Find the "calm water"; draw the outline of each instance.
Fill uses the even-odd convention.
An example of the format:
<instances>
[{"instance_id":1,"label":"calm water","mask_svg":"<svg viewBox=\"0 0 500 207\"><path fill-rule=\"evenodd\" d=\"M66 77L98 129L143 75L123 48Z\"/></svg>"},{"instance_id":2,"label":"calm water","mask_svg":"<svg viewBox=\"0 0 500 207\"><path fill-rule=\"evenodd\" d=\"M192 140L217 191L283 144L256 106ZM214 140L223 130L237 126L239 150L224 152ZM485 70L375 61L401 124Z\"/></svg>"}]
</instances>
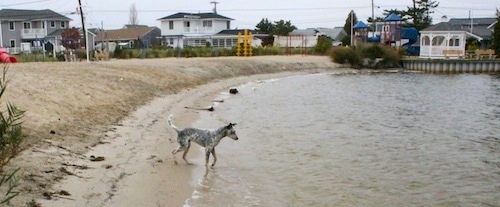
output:
<instances>
[{"instance_id":1,"label":"calm water","mask_svg":"<svg viewBox=\"0 0 500 207\"><path fill-rule=\"evenodd\" d=\"M396 73L392 74L313 74L249 83L238 87L240 94L233 96L220 94L226 101L218 106L213 114L203 114L201 120L194 126L209 128L216 127L227 121L238 122L236 127L240 140L236 141L225 138L217 148L218 165L207 179L202 179L204 170L203 157L193 162L200 163L194 173L195 192L186 202L186 206L415 206L497 206L500 202L500 75L441 75Z\"/></svg>"}]
</instances>

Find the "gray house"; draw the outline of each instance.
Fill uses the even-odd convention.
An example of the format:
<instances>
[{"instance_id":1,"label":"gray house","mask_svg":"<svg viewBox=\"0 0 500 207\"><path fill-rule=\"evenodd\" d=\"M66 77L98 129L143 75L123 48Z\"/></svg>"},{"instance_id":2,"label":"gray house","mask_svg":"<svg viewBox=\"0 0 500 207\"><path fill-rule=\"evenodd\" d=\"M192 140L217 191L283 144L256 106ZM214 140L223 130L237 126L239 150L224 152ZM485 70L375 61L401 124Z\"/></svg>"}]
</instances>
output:
<instances>
[{"instance_id":1,"label":"gray house","mask_svg":"<svg viewBox=\"0 0 500 207\"><path fill-rule=\"evenodd\" d=\"M5 47L10 53L15 54L21 52L29 52L42 49L43 42L48 42L47 36L59 30L64 29L69 27L69 22L72 19L48 9L42 10L31 10L9 9L2 9L0 12L0 47ZM52 44L57 45L54 41Z\"/></svg>"},{"instance_id":2,"label":"gray house","mask_svg":"<svg viewBox=\"0 0 500 207\"><path fill-rule=\"evenodd\" d=\"M152 27L145 25L125 25L125 27L121 29L107 30L96 31L95 37L96 49L103 50L101 49L106 49L106 45L108 45L107 49L112 53L117 45L123 48L132 48L140 46L136 45L140 40L142 43L142 47L148 48L156 45L160 45L161 30L157 27Z\"/></svg>"}]
</instances>

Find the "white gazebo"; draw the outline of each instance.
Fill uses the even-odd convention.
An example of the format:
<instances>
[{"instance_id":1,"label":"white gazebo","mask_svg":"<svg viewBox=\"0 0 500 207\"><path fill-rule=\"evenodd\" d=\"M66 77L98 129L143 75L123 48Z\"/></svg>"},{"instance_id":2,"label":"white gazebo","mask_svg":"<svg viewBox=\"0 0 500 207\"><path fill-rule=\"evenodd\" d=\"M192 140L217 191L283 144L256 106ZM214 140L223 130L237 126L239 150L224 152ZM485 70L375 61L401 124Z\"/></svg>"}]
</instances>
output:
<instances>
[{"instance_id":1,"label":"white gazebo","mask_svg":"<svg viewBox=\"0 0 500 207\"><path fill-rule=\"evenodd\" d=\"M458 25L453 25L446 22L440 23L420 31L420 58L443 59L458 59L466 57L466 41L467 37L473 37L481 41L482 38L469 32L465 31Z\"/></svg>"}]
</instances>

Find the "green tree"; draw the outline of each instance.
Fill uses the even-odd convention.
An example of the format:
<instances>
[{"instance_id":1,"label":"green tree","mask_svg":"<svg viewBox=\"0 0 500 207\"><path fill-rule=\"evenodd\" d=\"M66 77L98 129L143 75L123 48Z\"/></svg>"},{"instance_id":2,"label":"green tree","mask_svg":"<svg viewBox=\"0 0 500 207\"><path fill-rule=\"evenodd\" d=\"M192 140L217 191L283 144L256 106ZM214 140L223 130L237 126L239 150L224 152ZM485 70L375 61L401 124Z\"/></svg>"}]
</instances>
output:
<instances>
[{"instance_id":1,"label":"green tree","mask_svg":"<svg viewBox=\"0 0 500 207\"><path fill-rule=\"evenodd\" d=\"M256 31L257 31L271 35L280 35L285 36L297 28L296 26L292 25L291 21L286 21L282 20L276 21L272 24L267 18L263 18L256 26Z\"/></svg>"},{"instance_id":2,"label":"green tree","mask_svg":"<svg viewBox=\"0 0 500 207\"><path fill-rule=\"evenodd\" d=\"M357 17L354 11L352 10L351 10L348 15L345 21L344 28L344 29L347 34L341 41L343 45L350 45L351 43L351 29L358 21ZM352 22L351 20L352 18Z\"/></svg>"},{"instance_id":3,"label":"green tree","mask_svg":"<svg viewBox=\"0 0 500 207\"><path fill-rule=\"evenodd\" d=\"M405 22L408 26L415 27L418 31L426 28L432 24L432 19L431 14L434 13L433 9L438 7L439 3L435 1L429 0L413 0L413 6L409 7L405 10L392 9L388 10L384 10L383 14L386 16L394 13L401 17L403 22Z\"/></svg>"},{"instance_id":4,"label":"green tree","mask_svg":"<svg viewBox=\"0 0 500 207\"><path fill-rule=\"evenodd\" d=\"M357 16L353 10L351 10L348 15L345 21L344 28L344 29L348 36L351 36L351 24L354 25L358 22ZM351 19L352 17L353 21L351 23Z\"/></svg>"},{"instance_id":5,"label":"green tree","mask_svg":"<svg viewBox=\"0 0 500 207\"><path fill-rule=\"evenodd\" d=\"M496 24L494 26L492 36L492 49L496 51L495 52L496 54L500 54L500 12L497 8L496 12L497 18Z\"/></svg>"},{"instance_id":6,"label":"green tree","mask_svg":"<svg viewBox=\"0 0 500 207\"><path fill-rule=\"evenodd\" d=\"M413 8L408 7L407 15L411 16L412 22L410 25L414 27L418 30L424 29L428 27L432 24L432 19L431 14L434 13L433 9L438 7L439 3L435 1L427 0L423 0L417 1L413 0Z\"/></svg>"},{"instance_id":7,"label":"green tree","mask_svg":"<svg viewBox=\"0 0 500 207\"><path fill-rule=\"evenodd\" d=\"M264 18L256 25L255 30L259 32L264 33L269 35L268 37L262 38L262 46L266 46L270 45L272 46L274 42L274 36L272 35L280 35L285 36L297 28L289 21L280 20L273 23L266 18Z\"/></svg>"},{"instance_id":8,"label":"green tree","mask_svg":"<svg viewBox=\"0 0 500 207\"><path fill-rule=\"evenodd\" d=\"M266 18L263 18L256 26L256 31L257 31L268 34L273 34L275 29L275 25Z\"/></svg>"},{"instance_id":9,"label":"green tree","mask_svg":"<svg viewBox=\"0 0 500 207\"><path fill-rule=\"evenodd\" d=\"M275 35L287 36L289 33L297 29L297 27L291 24L291 21L285 21L287 22L283 21L285 20L275 21Z\"/></svg>"}]
</instances>

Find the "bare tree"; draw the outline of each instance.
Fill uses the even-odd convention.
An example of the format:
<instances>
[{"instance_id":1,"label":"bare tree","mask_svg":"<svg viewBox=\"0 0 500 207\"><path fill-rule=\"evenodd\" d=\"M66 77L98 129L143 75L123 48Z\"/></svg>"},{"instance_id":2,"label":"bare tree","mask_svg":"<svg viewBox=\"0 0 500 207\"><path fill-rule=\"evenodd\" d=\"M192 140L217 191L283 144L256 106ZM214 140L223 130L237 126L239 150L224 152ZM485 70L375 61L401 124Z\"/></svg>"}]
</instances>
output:
<instances>
[{"instance_id":1,"label":"bare tree","mask_svg":"<svg viewBox=\"0 0 500 207\"><path fill-rule=\"evenodd\" d=\"M138 18L137 11L135 3L133 3L133 5L132 3L130 7L129 18L129 24L132 25L138 25Z\"/></svg>"}]
</instances>

